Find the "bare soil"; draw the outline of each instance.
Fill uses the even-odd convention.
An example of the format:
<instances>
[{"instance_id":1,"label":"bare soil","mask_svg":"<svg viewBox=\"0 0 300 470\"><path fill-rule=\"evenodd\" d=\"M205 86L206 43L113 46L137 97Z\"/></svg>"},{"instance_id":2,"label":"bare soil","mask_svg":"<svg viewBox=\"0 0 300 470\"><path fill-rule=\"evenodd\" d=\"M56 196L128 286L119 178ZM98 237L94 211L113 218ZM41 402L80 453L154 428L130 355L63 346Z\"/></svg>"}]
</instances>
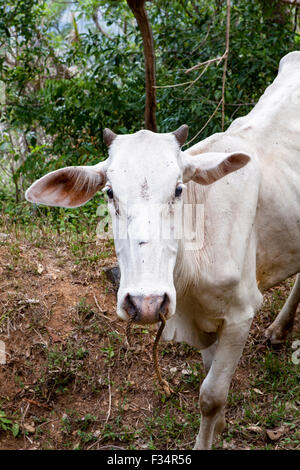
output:
<instances>
[{"instance_id":1,"label":"bare soil","mask_svg":"<svg viewBox=\"0 0 300 470\"><path fill-rule=\"evenodd\" d=\"M113 286L106 278L103 268L117 263L111 244L81 239L73 240L40 232L33 237L18 233L9 233L0 242L0 338L6 346L6 364L0 365L0 407L9 423L1 427L0 414L0 449L192 449L199 425L198 392L204 373L199 351L184 344L162 344L160 358L162 373L176 392L170 399L162 393L154 375L152 349L156 331L149 328L134 327L131 336L131 347L127 347L125 336L126 325L116 317L116 293ZM214 448L237 449L299 449L299 367L292 362L292 342L299 337L299 315L293 332L286 342L274 349L265 339L264 331L280 310L293 283L291 279L266 293L264 306L255 319L244 353L233 380L227 408L227 428L216 443Z\"/></svg>"}]
</instances>

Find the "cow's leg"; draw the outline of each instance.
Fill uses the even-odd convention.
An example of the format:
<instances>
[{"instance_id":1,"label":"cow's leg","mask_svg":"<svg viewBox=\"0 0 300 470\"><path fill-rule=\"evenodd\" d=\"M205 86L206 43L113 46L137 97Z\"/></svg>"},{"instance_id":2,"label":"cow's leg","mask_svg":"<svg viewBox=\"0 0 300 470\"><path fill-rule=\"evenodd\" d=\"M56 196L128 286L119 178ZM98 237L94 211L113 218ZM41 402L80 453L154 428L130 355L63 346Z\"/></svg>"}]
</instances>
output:
<instances>
[{"instance_id":1,"label":"cow's leg","mask_svg":"<svg viewBox=\"0 0 300 470\"><path fill-rule=\"evenodd\" d=\"M277 344L283 342L289 330L292 328L297 308L300 302L300 274L298 274L295 283L291 292L289 296L282 309L274 321L265 332L266 337L269 338L272 344Z\"/></svg>"},{"instance_id":2,"label":"cow's leg","mask_svg":"<svg viewBox=\"0 0 300 470\"><path fill-rule=\"evenodd\" d=\"M214 343L209 347L204 350L201 350L201 352L204 368L206 373L208 373L212 364L217 348L218 341L217 343L217 341ZM215 429L214 430L215 434L220 433L223 431L226 425L225 416L225 407L220 411L220 415L215 425Z\"/></svg>"},{"instance_id":3,"label":"cow's leg","mask_svg":"<svg viewBox=\"0 0 300 470\"><path fill-rule=\"evenodd\" d=\"M212 363L217 347L217 341L207 348L203 350L201 350L201 352L204 368L206 373L208 373Z\"/></svg>"},{"instance_id":4,"label":"cow's leg","mask_svg":"<svg viewBox=\"0 0 300 470\"><path fill-rule=\"evenodd\" d=\"M210 449L213 442L215 432L220 432L224 426L225 422L224 415L225 406L231 380L243 350L250 328L253 316L246 315L247 317L238 321L228 321L224 320L224 324L220 332L217 347L209 371L202 384L200 390L200 395L201 425L194 449L196 450L205 449Z\"/></svg>"}]
</instances>

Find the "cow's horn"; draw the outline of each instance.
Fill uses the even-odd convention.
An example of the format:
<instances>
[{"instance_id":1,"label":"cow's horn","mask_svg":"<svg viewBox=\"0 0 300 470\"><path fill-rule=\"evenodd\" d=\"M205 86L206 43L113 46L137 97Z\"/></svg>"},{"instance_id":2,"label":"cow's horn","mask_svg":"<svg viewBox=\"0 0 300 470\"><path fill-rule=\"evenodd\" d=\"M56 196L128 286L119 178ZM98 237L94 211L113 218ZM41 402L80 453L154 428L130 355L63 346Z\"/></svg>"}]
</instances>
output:
<instances>
[{"instance_id":1,"label":"cow's horn","mask_svg":"<svg viewBox=\"0 0 300 470\"><path fill-rule=\"evenodd\" d=\"M175 136L181 148L183 146L188 136L188 131L189 129L187 125L185 124L181 126L175 131L173 133Z\"/></svg>"},{"instance_id":2,"label":"cow's horn","mask_svg":"<svg viewBox=\"0 0 300 470\"><path fill-rule=\"evenodd\" d=\"M117 136L114 132L107 128L105 128L103 132L103 138L104 142L107 147L110 147L113 141Z\"/></svg>"}]
</instances>

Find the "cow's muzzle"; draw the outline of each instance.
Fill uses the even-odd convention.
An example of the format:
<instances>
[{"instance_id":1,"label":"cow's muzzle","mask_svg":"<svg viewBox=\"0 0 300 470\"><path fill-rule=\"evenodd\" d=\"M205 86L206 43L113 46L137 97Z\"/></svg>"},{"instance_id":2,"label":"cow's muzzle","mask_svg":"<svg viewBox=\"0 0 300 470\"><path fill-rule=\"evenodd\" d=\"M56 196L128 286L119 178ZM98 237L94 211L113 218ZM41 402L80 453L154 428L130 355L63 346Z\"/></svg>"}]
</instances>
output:
<instances>
[{"instance_id":1,"label":"cow's muzzle","mask_svg":"<svg viewBox=\"0 0 300 470\"><path fill-rule=\"evenodd\" d=\"M168 294L164 293L166 294L160 295L151 295L147 296L143 295L137 295L133 296L129 294L125 296L123 304L123 308L127 314L129 318L133 318L134 323L146 324L150 324L155 323L159 321L159 313L162 313L166 318L168 317L170 301Z\"/></svg>"}]
</instances>

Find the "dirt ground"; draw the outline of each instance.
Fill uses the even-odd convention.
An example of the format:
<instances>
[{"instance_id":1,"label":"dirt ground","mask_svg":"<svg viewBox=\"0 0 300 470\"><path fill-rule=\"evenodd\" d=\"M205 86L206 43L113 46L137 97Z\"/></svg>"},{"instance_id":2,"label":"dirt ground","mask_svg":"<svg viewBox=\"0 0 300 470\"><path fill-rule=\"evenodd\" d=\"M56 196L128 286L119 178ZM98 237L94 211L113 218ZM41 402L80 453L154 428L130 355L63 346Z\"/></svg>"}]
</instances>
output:
<instances>
[{"instance_id":1,"label":"dirt ground","mask_svg":"<svg viewBox=\"0 0 300 470\"><path fill-rule=\"evenodd\" d=\"M169 398L162 393L154 375L152 349L156 332L150 328L132 327L131 346L127 347L125 337L125 324L116 318L116 295L114 287L106 278L103 269L116 263L112 244L83 238L61 237L41 231L26 233L0 233L0 338L6 345L6 363L0 366L0 449L192 449L199 425L198 392L204 374L200 352L184 344L160 344L160 362L163 375L176 392ZM292 345L299 336L299 314L293 333L282 345L272 348L265 339L264 331L280 310L293 283L293 278L266 293L264 306L254 321L244 353L233 380L227 406L227 428L214 445L216 449L300 449L299 422L300 391L299 386L299 365L292 362Z\"/></svg>"}]
</instances>

